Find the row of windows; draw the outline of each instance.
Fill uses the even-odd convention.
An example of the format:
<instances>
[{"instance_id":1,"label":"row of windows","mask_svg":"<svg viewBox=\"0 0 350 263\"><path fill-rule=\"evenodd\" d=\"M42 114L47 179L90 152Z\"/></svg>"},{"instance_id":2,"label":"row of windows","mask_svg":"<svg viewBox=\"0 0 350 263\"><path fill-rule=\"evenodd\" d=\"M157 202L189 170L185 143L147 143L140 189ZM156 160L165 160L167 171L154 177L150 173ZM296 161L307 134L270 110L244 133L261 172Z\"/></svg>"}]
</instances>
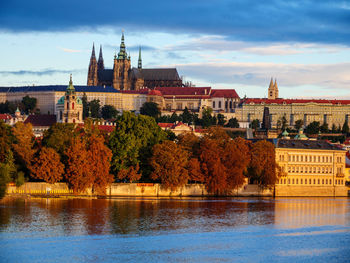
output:
<instances>
[{"instance_id":1,"label":"row of windows","mask_svg":"<svg viewBox=\"0 0 350 263\"><path fill-rule=\"evenodd\" d=\"M288 173L316 173L321 174L319 173L326 174L331 174L333 170L332 171L332 167L324 166L320 167L316 167L306 166L305 167L301 166L288 166ZM342 168L338 168L338 173L342 173ZM282 171L284 172L284 167L282 167Z\"/></svg>"},{"instance_id":2,"label":"row of windows","mask_svg":"<svg viewBox=\"0 0 350 263\"><path fill-rule=\"evenodd\" d=\"M277 180L277 184L288 184L315 185L332 185L332 179L312 179L300 178L293 179L295 178L289 179L284 178ZM344 181L343 179L338 179L334 180L335 185L343 185Z\"/></svg>"},{"instance_id":3,"label":"row of windows","mask_svg":"<svg viewBox=\"0 0 350 263\"><path fill-rule=\"evenodd\" d=\"M288 161L291 162L316 162L323 163L332 162L333 159L332 156L323 156L305 155L288 155ZM280 155L279 157L280 161L285 161L285 157L284 155ZM342 162L342 157L337 157L337 162Z\"/></svg>"},{"instance_id":4,"label":"row of windows","mask_svg":"<svg viewBox=\"0 0 350 263\"><path fill-rule=\"evenodd\" d=\"M225 108L227 109L229 105L229 107L231 110L234 106L233 102L231 101L230 100L228 105L228 101L225 101ZM218 108L221 108L222 106L222 102L220 101L218 101ZM212 102L213 108L216 108L216 102L214 101Z\"/></svg>"}]
</instances>

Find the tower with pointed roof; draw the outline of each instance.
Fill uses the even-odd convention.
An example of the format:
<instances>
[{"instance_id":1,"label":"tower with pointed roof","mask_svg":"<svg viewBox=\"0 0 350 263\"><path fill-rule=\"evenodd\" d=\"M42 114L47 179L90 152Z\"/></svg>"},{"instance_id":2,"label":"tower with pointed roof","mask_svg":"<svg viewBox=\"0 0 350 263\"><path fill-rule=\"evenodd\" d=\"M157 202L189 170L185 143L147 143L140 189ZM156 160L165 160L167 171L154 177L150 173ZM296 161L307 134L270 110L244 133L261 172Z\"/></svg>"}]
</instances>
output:
<instances>
[{"instance_id":1,"label":"tower with pointed roof","mask_svg":"<svg viewBox=\"0 0 350 263\"><path fill-rule=\"evenodd\" d=\"M142 65L141 52L141 47L139 47L139 52L138 65L138 69L142 69Z\"/></svg>"},{"instance_id":2,"label":"tower with pointed roof","mask_svg":"<svg viewBox=\"0 0 350 263\"><path fill-rule=\"evenodd\" d=\"M273 100L278 98L279 97L279 93L276 78L274 83L273 81L273 78L271 78L271 79L268 90L268 99L269 99Z\"/></svg>"},{"instance_id":3,"label":"tower with pointed roof","mask_svg":"<svg viewBox=\"0 0 350 263\"><path fill-rule=\"evenodd\" d=\"M100 45L99 58L97 63L97 67L98 71L103 70L104 70L104 62L102 52L102 45Z\"/></svg>"},{"instance_id":4,"label":"tower with pointed roof","mask_svg":"<svg viewBox=\"0 0 350 263\"><path fill-rule=\"evenodd\" d=\"M120 90L130 90L131 88L130 77L131 65L130 56L127 54L125 45L124 40L124 33L123 31L121 39L120 50L117 57L116 55L114 58L113 75L113 82L112 84L115 89Z\"/></svg>"},{"instance_id":5,"label":"tower with pointed roof","mask_svg":"<svg viewBox=\"0 0 350 263\"><path fill-rule=\"evenodd\" d=\"M88 72L87 85L90 86L97 86L98 82L98 67L95 54L95 49L94 44L93 44L91 56L89 66ZM100 54L101 56L101 53Z\"/></svg>"},{"instance_id":6,"label":"tower with pointed roof","mask_svg":"<svg viewBox=\"0 0 350 263\"><path fill-rule=\"evenodd\" d=\"M70 75L70 79L69 84L66 90L65 95L61 97L58 101L56 106L57 118L57 122L66 123L82 123L83 121L83 109L82 100L76 96L76 92L74 86L73 87L72 75Z\"/></svg>"}]
</instances>

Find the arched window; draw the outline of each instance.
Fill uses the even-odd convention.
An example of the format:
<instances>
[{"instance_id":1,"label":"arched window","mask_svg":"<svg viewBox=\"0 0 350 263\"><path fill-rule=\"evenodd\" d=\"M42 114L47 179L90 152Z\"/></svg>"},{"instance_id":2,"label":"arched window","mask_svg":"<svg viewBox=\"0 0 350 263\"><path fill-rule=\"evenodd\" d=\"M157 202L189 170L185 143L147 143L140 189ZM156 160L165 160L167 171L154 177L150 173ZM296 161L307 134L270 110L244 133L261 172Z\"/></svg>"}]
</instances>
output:
<instances>
[{"instance_id":1,"label":"arched window","mask_svg":"<svg viewBox=\"0 0 350 263\"><path fill-rule=\"evenodd\" d=\"M69 103L67 101L67 109L69 109Z\"/></svg>"},{"instance_id":2,"label":"arched window","mask_svg":"<svg viewBox=\"0 0 350 263\"><path fill-rule=\"evenodd\" d=\"M72 102L72 110L74 110L74 102Z\"/></svg>"}]
</instances>

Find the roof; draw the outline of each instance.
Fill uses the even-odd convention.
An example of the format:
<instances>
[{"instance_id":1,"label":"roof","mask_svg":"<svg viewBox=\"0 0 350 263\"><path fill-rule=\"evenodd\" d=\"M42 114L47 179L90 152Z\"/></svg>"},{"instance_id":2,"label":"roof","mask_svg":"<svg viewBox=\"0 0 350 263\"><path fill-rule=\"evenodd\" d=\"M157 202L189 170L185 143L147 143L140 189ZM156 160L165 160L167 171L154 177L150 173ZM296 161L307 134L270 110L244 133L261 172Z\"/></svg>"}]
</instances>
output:
<instances>
[{"instance_id":1,"label":"roof","mask_svg":"<svg viewBox=\"0 0 350 263\"><path fill-rule=\"evenodd\" d=\"M280 99L282 98L276 99L256 98L248 98L243 101L243 104L252 104L250 103L257 104L302 104L311 103L322 104L341 105L348 105L350 104L350 100L336 100L316 99Z\"/></svg>"},{"instance_id":2,"label":"roof","mask_svg":"<svg viewBox=\"0 0 350 263\"><path fill-rule=\"evenodd\" d=\"M212 89L211 96L212 97L216 97L233 98L240 98L234 89Z\"/></svg>"},{"instance_id":3,"label":"roof","mask_svg":"<svg viewBox=\"0 0 350 263\"><path fill-rule=\"evenodd\" d=\"M276 143L276 148L285 148L304 149L325 150L335 150L344 151L344 150L323 140L296 140L282 139L278 139Z\"/></svg>"},{"instance_id":4,"label":"roof","mask_svg":"<svg viewBox=\"0 0 350 263\"><path fill-rule=\"evenodd\" d=\"M132 71L134 71L133 75L140 77L140 76L145 80L159 80L157 81L166 80L181 80L179 76L176 68L159 68L141 69L133 68Z\"/></svg>"},{"instance_id":5,"label":"roof","mask_svg":"<svg viewBox=\"0 0 350 263\"><path fill-rule=\"evenodd\" d=\"M8 120L12 119L12 116L8 114L0 114L0 120Z\"/></svg>"},{"instance_id":6,"label":"roof","mask_svg":"<svg viewBox=\"0 0 350 263\"><path fill-rule=\"evenodd\" d=\"M50 115L44 114L42 115L29 115L27 119L23 122L26 123L31 123L33 127L51 126L56 123L56 115Z\"/></svg>"},{"instance_id":7,"label":"roof","mask_svg":"<svg viewBox=\"0 0 350 263\"><path fill-rule=\"evenodd\" d=\"M58 100L57 104L64 104L65 98L65 96L63 96ZM77 104L78 104L82 105L83 103L81 98L77 97Z\"/></svg>"},{"instance_id":8,"label":"roof","mask_svg":"<svg viewBox=\"0 0 350 263\"><path fill-rule=\"evenodd\" d=\"M0 92L39 92L52 91L65 92L67 89L67 85L44 85L40 86L30 86L8 87L0 87ZM74 86L76 92L103 92L114 93L118 93L119 91L110 86L85 86L87 85L82 86L82 85L78 86Z\"/></svg>"},{"instance_id":9,"label":"roof","mask_svg":"<svg viewBox=\"0 0 350 263\"><path fill-rule=\"evenodd\" d=\"M159 90L164 96L195 96L204 95L208 96L209 95L211 91L211 87L156 87L155 90Z\"/></svg>"},{"instance_id":10,"label":"roof","mask_svg":"<svg viewBox=\"0 0 350 263\"><path fill-rule=\"evenodd\" d=\"M113 79L113 69L102 69L104 70L99 70L98 73L98 77L99 81L112 81Z\"/></svg>"},{"instance_id":11,"label":"roof","mask_svg":"<svg viewBox=\"0 0 350 263\"><path fill-rule=\"evenodd\" d=\"M162 128L170 128L175 124L171 123L158 123L158 126Z\"/></svg>"}]
</instances>

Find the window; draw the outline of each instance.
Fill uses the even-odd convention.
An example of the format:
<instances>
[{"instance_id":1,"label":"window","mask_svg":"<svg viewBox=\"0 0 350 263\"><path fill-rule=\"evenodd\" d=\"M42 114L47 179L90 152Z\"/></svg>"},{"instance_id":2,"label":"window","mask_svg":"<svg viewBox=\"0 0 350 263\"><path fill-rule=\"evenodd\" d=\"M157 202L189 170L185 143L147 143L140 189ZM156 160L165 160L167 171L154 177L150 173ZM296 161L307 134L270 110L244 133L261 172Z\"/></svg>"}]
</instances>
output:
<instances>
[{"instance_id":1,"label":"window","mask_svg":"<svg viewBox=\"0 0 350 263\"><path fill-rule=\"evenodd\" d=\"M318 184L320 184L320 179L318 179Z\"/></svg>"},{"instance_id":2,"label":"window","mask_svg":"<svg viewBox=\"0 0 350 263\"><path fill-rule=\"evenodd\" d=\"M324 184L324 179L322 179L322 184Z\"/></svg>"},{"instance_id":3,"label":"window","mask_svg":"<svg viewBox=\"0 0 350 263\"><path fill-rule=\"evenodd\" d=\"M300 183L303 184L303 179L302 180L301 178Z\"/></svg>"},{"instance_id":4,"label":"window","mask_svg":"<svg viewBox=\"0 0 350 263\"><path fill-rule=\"evenodd\" d=\"M221 108L221 101L219 101L218 104L218 108Z\"/></svg>"},{"instance_id":5,"label":"window","mask_svg":"<svg viewBox=\"0 0 350 263\"><path fill-rule=\"evenodd\" d=\"M177 103L177 110L182 110L182 103Z\"/></svg>"},{"instance_id":6,"label":"window","mask_svg":"<svg viewBox=\"0 0 350 263\"><path fill-rule=\"evenodd\" d=\"M313 180L313 184L316 184L316 180L314 178Z\"/></svg>"},{"instance_id":7,"label":"window","mask_svg":"<svg viewBox=\"0 0 350 263\"><path fill-rule=\"evenodd\" d=\"M332 179L330 179L329 182L329 184L332 184Z\"/></svg>"},{"instance_id":8,"label":"window","mask_svg":"<svg viewBox=\"0 0 350 263\"><path fill-rule=\"evenodd\" d=\"M298 177L296 180L296 184L298 184Z\"/></svg>"},{"instance_id":9,"label":"window","mask_svg":"<svg viewBox=\"0 0 350 263\"><path fill-rule=\"evenodd\" d=\"M310 180L309 178L309 184L313 183L312 182L311 178Z\"/></svg>"},{"instance_id":10,"label":"window","mask_svg":"<svg viewBox=\"0 0 350 263\"><path fill-rule=\"evenodd\" d=\"M213 108L215 108L215 101L213 101Z\"/></svg>"},{"instance_id":11,"label":"window","mask_svg":"<svg viewBox=\"0 0 350 263\"><path fill-rule=\"evenodd\" d=\"M72 102L72 110L74 110L74 102Z\"/></svg>"},{"instance_id":12,"label":"window","mask_svg":"<svg viewBox=\"0 0 350 263\"><path fill-rule=\"evenodd\" d=\"M60 120L62 120L63 114L61 110L60 113Z\"/></svg>"}]
</instances>

